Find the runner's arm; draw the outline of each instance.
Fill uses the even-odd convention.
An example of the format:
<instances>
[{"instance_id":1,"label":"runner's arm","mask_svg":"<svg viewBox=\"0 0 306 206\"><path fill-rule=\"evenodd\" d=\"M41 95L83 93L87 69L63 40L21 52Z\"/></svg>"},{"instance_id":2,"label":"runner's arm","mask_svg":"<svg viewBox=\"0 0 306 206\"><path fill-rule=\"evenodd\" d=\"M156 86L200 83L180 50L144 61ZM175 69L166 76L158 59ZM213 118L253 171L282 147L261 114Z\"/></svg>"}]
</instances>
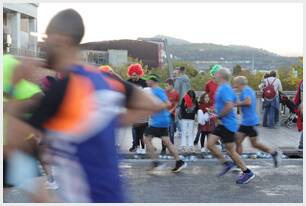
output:
<instances>
[{"instance_id":1,"label":"runner's arm","mask_svg":"<svg viewBox=\"0 0 306 206\"><path fill-rule=\"evenodd\" d=\"M220 114L218 116L219 120L220 119L228 114L232 109L235 105L233 102L227 102L224 107Z\"/></svg>"},{"instance_id":2,"label":"runner's arm","mask_svg":"<svg viewBox=\"0 0 306 206\"><path fill-rule=\"evenodd\" d=\"M240 102L239 100L237 103L237 107L244 106L250 106L251 104L251 98L250 97L246 97L246 99L245 100Z\"/></svg>"}]
</instances>

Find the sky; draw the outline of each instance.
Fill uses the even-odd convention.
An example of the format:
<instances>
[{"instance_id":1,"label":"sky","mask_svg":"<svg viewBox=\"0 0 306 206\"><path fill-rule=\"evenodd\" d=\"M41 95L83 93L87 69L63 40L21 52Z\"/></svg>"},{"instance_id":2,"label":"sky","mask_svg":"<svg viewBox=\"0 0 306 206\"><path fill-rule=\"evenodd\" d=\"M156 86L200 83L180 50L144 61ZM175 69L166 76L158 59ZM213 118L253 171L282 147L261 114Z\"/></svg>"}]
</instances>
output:
<instances>
[{"instance_id":1,"label":"sky","mask_svg":"<svg viewBox=\"0 0 306 206\"><path fill-rule=\"evenodd\" d=\"M44 33L46 27L52 16L63 9L72 8L79 12L82 16L85 24L85 35L82 42L98 41L120 39L136 39L139 37L151 37L155 35L160 34L183 39L193 43L212 43L226 45L242 45L265 49L278 54L286 56L298 56L303 54L303 7L302 3L120 3L40 3L38 9L38 33Z\"/></svg>"}]
</instances>

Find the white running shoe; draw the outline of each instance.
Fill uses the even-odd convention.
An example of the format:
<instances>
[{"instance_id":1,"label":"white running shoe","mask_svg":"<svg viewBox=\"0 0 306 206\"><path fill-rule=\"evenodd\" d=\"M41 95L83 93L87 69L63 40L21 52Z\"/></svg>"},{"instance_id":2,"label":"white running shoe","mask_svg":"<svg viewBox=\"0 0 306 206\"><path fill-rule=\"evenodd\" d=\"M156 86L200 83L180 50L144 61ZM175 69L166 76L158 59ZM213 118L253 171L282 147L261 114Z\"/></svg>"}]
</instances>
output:
<instances>
[{"instance_id":1,"label":"white running shoe","mask_svg":"<svg viewBox=\"0 0 306 206\"><path fill-rule=\"evenodd\" d=\"M206 153L206 148L204 147L201 148L201 153Z\"/></svg>"},{"instance_id":2,"label":"white running shoe","mask_svg":"<svg viewBox=\"0 0 306 206\"><path fill-rule=\"evenodd\" d=\"M216 146L222 153L222 146L220 145L216 145Z\"/></svg>"},{"instance_id":3,"label":"white running shoe","mask_svg":"<svg viewBox=\"0 0 306 206\"><path fill-rule=\"evenodd\" d=\"M50 181L46 181L44 185L45 185L46 189L55 190L59 188L59 187L55 181L51 182Z\"/></svg>"},{"instance_id":4,"label":"white running shoe","mask_svg":"<svg viewBox=\"0 0 306 206\"><path fill-rule=\"evenodd\" d=\"M140 154L146 154L146 150L144 149L140 149Z\"/></svg>"},{"instance_id":5,"label":"white running shoe","mask_svg":"<svg viewBox=\"0 0 306 206\"><path fill-rule=\"evenodd\" d=\"M136 154L141 154L141 148L137 148L136 150Z\"/></svg>"}]
</instances>

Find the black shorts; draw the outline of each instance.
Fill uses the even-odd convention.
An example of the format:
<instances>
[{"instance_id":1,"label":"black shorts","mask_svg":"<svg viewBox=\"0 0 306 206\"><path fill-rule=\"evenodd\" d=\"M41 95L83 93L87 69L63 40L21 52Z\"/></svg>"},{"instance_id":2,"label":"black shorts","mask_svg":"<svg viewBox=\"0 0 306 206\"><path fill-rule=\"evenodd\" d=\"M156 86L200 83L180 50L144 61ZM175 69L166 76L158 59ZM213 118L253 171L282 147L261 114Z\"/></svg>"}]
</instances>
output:
<instances>
[{"instance_id":1,"label":"black shorts","mask_svg":"<svg viewBox=\"0 0 306 206\"><path fill-rule=\"evenodd\" d=\"M147 136L158 137L160 138L166 136L168 136L168 128L159 128L150 126L146 128L144 133L146 137Z\"/></svg>"},{"instance_id":2,"label":"black shorts","mask_svg":"<svg viewBox=\"0 0 306 206\"><path fill-rule=\"evenodd\" d=\"M242 133L249 137L257 137L258 135L257 129L253 126L245 126L241 125L239 128L238 132Z\"/></svg>"},{"instance_id":3,"label":"black shorts","mask_svg":"<svg viewBox=\"0 0 306 206\"><path fill-rule=\"evenodd\" d=\"M217 136L220 137L222 142L225 143L231 143L235 142L235 133L229 130L222 125L218 125L213 131L212 134Z\"/></svg>"}]
</instances>

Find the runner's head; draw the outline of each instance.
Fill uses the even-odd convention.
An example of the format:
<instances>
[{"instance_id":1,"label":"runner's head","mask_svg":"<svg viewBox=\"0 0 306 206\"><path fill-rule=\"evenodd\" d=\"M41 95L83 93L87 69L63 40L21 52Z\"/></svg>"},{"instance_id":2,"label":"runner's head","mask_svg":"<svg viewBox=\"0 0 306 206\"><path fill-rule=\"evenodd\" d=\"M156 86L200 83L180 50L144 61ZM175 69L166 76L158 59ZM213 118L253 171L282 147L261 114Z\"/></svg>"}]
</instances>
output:
<instances>
[{"instance_id":1,"label":"runner's head","mask_svg":"<svg viewBox=\"0 0 306 206\"><path fill-rule=\"evenodd\" d=\"M79 13L72 9L68 9L59 12L52 18L47 27L46 32L47 37L45 40L45 47L47 58L47 62L49 67L53 69L63 69L58 67L62 66L63 62L68 62L77 55L78 47L83 37L85 31L84 24L82 18Z\"/></svg>"},{"instance_id":2,"label":"runner's head","mask_svg":"<svg viewBox=\"0 0 306 206\"><path fill-rule=\"evenodd\" d=\"M237 89L239 92L243 90L242 89L248 84L248 79L244 76L238 76L234 78L233 84L233 88Z\"/></svg>"},{"instance_id":3,"label":"runner's head","mask_svg":"<svg viewBox=\"0 0 306 206\"><path fill-rule=\"evenodd\" d=\"M215 77L215 79L218 84L221 84L225 82L229 82L231 78L231 73L229 69L224 67L222 67L216 72Z\"/></svg>"},{"instance_id":4,"label":"runner's head","mask_svg":"<svg viewBox=\"0 0 306 206\"><path fill-rule=\"evenodd\" d=\"M156 74L151 74L143 78L145 79L147 84L149 87L153 87L158 86L160 81L160 77Z\"/></svg>"}]
</instances>

